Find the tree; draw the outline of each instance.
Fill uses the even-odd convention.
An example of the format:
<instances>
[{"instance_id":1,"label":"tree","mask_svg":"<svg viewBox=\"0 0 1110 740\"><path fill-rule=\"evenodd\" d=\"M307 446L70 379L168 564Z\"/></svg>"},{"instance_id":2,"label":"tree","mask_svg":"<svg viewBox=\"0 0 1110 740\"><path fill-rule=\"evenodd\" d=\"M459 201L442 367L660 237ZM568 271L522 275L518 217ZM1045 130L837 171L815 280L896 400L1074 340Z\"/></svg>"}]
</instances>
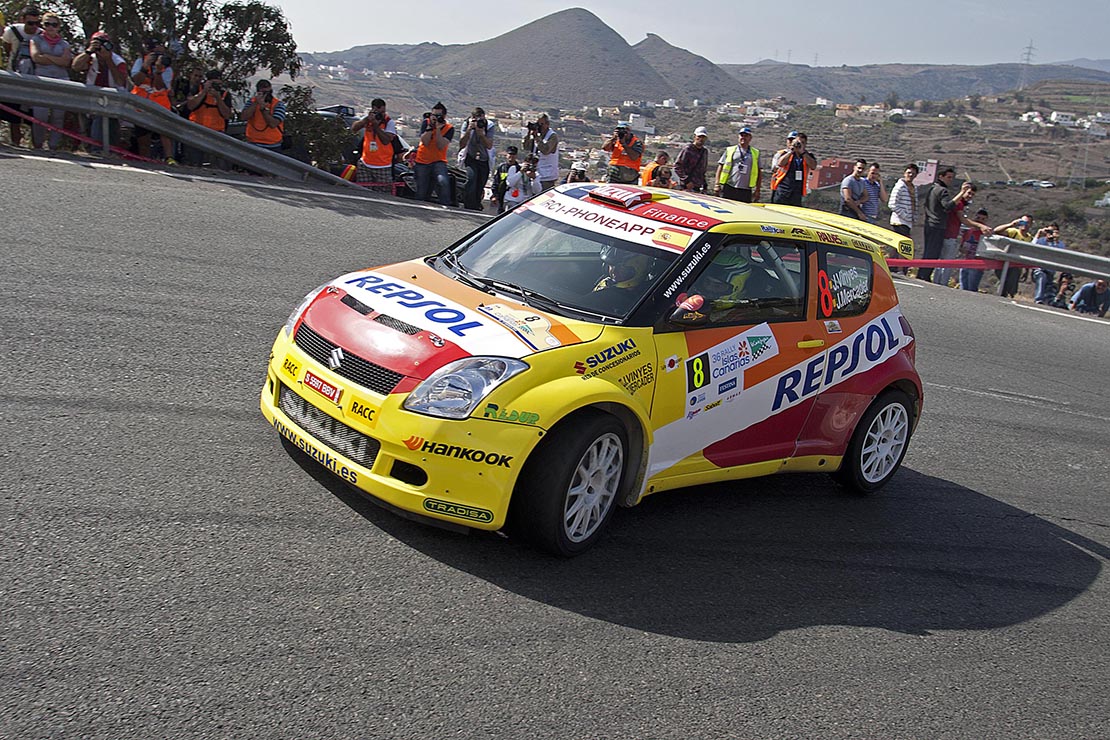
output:
<instances>
[{"instance_id":1,"label":"tree","mask_svg":"<svg viewBox=\"0 0 1110 740\"><path fill-rule=\"evenodd\" d=\"M268 70L272 77L286 72L295 77L301 66L295 43L281 9L257 0L235 0L225 3L218 0L59 0L54 5L67 22L77 42L85 42L95 31L104 30L113 38L119 52L130 61L142 53L142 40L151 36L162 37L175 58L175 63L180 70L183 61L221 68L228 88L245 89L248 78L260 70Z\"/></svg>"},{"instance_id":2,"label":"tree","mask_svg":"<svg viewBox=\"0 0 1110 740\"><path fill-rule=\"evenodd\" d=\"M973 110L978 110L981 103L981 95L977 94L973 94L968 97L969 106Z\"/></svg>"},{"instance_id":3,"label":"tree","mask_svg":"<svg viewBox=\"0 0 1110 740\"><path fill-rule=\"evenodd\" d=\"M280 97L286 108L285 137L291 151L286 153L299 159L303 159L326 170L342 164L347 153L357 147L360 134L353 134L340 117L324 117L316 112L316 104L310 86L298 85L284 85L280 91Z\"/></svg>"},{"instance_id":4,"label":"tree","mask_svg":"<svg viewBox=\"0 0 1110 740\"><path fill-rule=\"evenodd\" d=\"M891 109L898 108L899 106L898 104L899 100L896 91L891 91L887 96L885 100L886 105Z\"/></svg>"}]
</instances>

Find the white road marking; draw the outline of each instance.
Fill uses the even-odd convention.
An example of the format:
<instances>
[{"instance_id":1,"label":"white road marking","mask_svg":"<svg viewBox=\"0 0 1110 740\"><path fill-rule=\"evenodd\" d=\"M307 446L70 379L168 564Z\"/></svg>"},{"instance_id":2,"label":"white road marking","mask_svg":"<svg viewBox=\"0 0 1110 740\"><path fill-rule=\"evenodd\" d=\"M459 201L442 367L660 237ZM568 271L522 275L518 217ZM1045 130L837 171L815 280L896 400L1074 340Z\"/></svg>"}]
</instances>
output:
<instances>
[{"instance_id":1,"label":"white road marking","mask_svg":"<svg viewBox=\"0 0 1110 740\"><path fill-rule=\"evenodd\" d=\"M903 286L907 286L917 288L923 288L926 286L922 284L921 285L921 281L917 281L903 280L895 279L894 282L898 285Z\"/></svg>"},{"instance_id":2,"label":"white road marking","mask_svg":"<svg viewBox=\"0 0 1110 740\"><path fill-rule=\"evenodd\" d=\"M1036 407L1080 417L1110 422L1110 417L1093 414L1065 407L1069 405L1065 402L992 389L975 389L925 382L923 386L1015 403L1020 405Z\"/></svg>"},{"instance_id":3,"label":"white road marking","mask_svg":"<svg viewBox=\"0 0 1110 740\"><path fill-rule=\"evenodd\" d=\"M1061 311L1038 306L1025 304L1014 301L1010 301L1011 304L1024 309L1037 311L1071 319L1091 322L1106 325L1110 325L1110 321L1104 319L1077 315L1073 313L1065 313Z\"/></svg>"}]
</instances>

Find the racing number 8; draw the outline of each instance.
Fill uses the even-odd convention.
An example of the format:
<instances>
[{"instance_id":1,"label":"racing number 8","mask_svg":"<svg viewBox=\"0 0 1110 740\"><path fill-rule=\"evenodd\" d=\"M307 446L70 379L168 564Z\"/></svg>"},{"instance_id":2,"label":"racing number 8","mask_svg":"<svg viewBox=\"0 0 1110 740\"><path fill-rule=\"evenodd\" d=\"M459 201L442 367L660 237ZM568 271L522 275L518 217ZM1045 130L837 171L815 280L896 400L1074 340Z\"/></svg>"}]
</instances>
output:
<instances>
[{"instance_id":1,"label":"racing number 8","mask_svg":"<svg viewBox=\"0 0 1110 740\"><path fill-rule=\"evenodd\" d=\"M826 317L831 316L835 308L835 301L830 289L829 279L826 271L822 269L818 273L819 304L822 315Z\"/></svg>"},{"instance_id":2,"label":"racing number 8","mask_svg":"<svg viewBox=\"0 0 1110 740\"><path fill-rule=\"evenodd\" d=\"M691 359L687 364L687 380L688 392L693 392L706 385L708 380L707 376L708 372L709 361L708 352Z\"/></svg>"}]
</instances>

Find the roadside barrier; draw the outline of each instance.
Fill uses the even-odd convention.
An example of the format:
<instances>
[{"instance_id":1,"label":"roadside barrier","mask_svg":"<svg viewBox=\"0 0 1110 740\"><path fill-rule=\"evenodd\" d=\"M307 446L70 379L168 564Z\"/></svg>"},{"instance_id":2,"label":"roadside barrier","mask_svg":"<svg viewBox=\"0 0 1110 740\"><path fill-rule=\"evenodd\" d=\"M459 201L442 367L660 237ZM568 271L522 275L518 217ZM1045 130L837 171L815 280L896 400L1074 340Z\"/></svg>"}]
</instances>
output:
<instances>
[{"instance_id":1,"label":"roadside barrier","mask_svg":"<svg viewBox=\"0 0 1110 740\"><path fill-rule=\"evenodd\" d=\"M111 88L90 87L76 82L31 76L0 70L0 100L9 104L38 106L71 111L87 115L126 120L191 147L207 152L249 170L299 182L313 180L348 187L354 184L328 172L278 153L257 147L199 125L144 98ZM104 126L105 139L102 143L106 151L110 151L109 126Z\"/></svg>"}]
</instances>

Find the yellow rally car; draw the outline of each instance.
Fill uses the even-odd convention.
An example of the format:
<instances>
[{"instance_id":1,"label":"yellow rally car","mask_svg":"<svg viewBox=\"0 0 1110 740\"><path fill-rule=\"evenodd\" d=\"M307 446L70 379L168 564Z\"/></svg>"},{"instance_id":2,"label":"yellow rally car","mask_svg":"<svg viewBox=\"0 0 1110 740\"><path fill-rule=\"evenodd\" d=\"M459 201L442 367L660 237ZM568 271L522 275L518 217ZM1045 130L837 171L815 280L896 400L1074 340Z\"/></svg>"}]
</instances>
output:
<instances>
[{"instance_id":1,"label":"yellow rally car","mask_svg":"<svg viewBox=\"0 0 1110 740\"><path fill-rule=\"evenodd\" d=\"M883 251L912 252L912 243L891 232L832 214L787 206L751 205L675 191L590 183L561 186L488 223L436 256L347 274L308 294L277 335L261 397L261 410L281 435L349 484L399 509L436 520L526 536L543 548L567 556L594 544L617 504L629 507L656 491L786 471L830 472L846 486L866 493L885 484L899 467L921 410L922 386L914 365L914 336L900 310Z\"/></svg>"}]
</instances>

